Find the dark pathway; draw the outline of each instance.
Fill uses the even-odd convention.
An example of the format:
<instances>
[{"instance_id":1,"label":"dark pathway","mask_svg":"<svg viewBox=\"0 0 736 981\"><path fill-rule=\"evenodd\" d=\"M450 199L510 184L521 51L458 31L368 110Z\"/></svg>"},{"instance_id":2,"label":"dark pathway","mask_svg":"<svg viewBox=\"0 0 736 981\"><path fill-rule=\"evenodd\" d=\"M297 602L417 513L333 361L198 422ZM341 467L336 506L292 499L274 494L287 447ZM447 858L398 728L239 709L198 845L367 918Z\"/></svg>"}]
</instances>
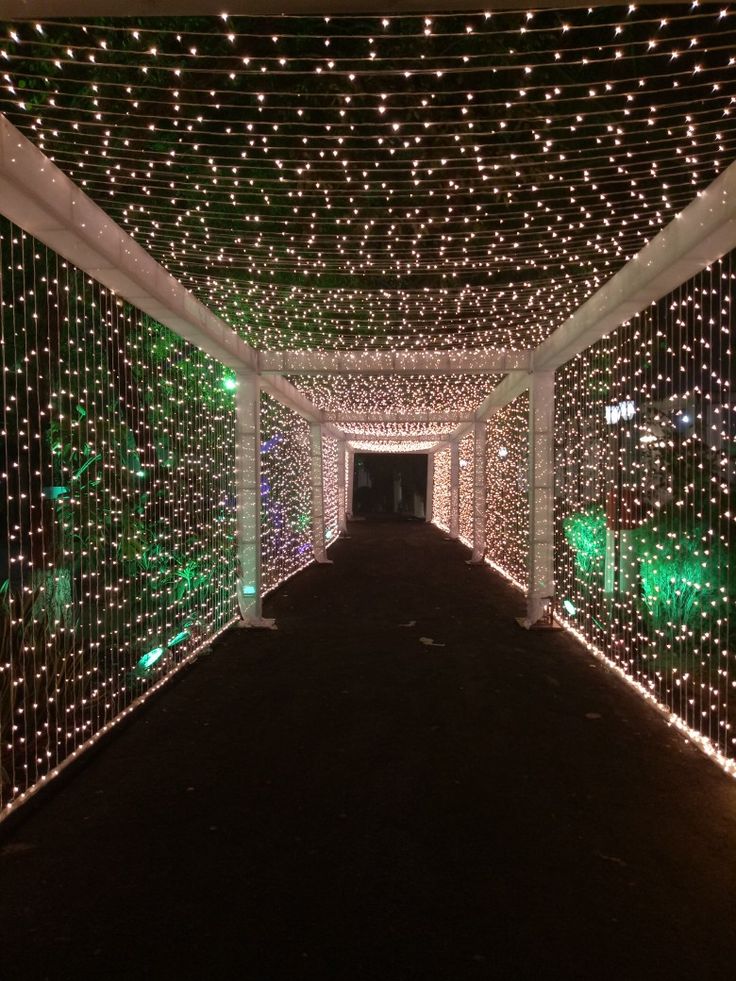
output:
<instances>
[{"instance_id":1,"label":"dark pathway","mask_svg":"<svg viewBox=\"0 0 736 981\"><path fill-rule=\"evenodd\" d=\"M233 631L6 838L0 853L0 979L236 979L252 981L310 978L368 981L552 978L587 979L729 978L736 975L736 784L701 757L615 678L564 635L527 634L512 624L522 598L487 569L467 567L465 548L425 525L353 524L353 538L333 546L334 566L308 569L269 601L267 612L278 617L279 632Z\"/></svg>"}]
</instances>

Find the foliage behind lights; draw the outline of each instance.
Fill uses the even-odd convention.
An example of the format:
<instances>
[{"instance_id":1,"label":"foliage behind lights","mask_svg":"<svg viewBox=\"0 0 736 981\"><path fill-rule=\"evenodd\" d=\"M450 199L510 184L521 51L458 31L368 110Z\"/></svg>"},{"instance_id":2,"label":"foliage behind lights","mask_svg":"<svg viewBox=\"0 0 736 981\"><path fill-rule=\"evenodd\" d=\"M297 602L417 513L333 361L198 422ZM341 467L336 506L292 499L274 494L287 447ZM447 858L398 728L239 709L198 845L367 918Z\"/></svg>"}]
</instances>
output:
<instances>
[{"instance_id":1,"label":"foliage behind lights","mask_svg":"<svg viewBox=\"0 0 736 981\"><path fill-rule=\"evenodd\" d=\"M589 576L595 567L604 560L606 548L606 518L604 508L600 506L593 506L585 510L568 515L563 522L563 530L565 538L574 552L577 567L581 574Z\"/></svg>"},{"instance_id":2,"label":"foliage behind lights","mask_svg":"<svg viewBox=\"0 0 736 981\"><path fill-rule=\"evenodd\" d=\"M223 368L159 324L118 299L0 217L0 287L3 438L0 442L0 649L1 807L24 792L235 616L234 399L222 384Z\"/></svg>"}]
</instances>

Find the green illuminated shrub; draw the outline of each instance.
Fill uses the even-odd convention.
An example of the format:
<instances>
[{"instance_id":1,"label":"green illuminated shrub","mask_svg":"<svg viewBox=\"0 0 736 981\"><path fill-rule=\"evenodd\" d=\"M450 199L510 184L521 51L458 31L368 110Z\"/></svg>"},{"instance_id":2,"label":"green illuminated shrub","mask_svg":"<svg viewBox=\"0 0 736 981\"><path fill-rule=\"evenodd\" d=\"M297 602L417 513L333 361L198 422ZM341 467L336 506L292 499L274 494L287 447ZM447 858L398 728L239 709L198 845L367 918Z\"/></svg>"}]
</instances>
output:
<instances>
[{"instance_id":1,"label":"green illuminated shrub","mask_svg":"<svg viewBox=\"0 0 736 981\"><path fill-rule=\"evenodd\" d=\"M575 559L578 570L585 575L589 575L592 571L605 557L606 539L606 519L605 512L602 506L594 505L583 511L576 512L565 518L563 526L565 538L575 554Z\"/></svg>"},{"instance_id":2,"label":"green illuminated shrub","mask_svg":"<svg viewBox=\"0 0 736 981\"><path fill-rule=\"evenodd\" d=\"M728 583L732 575L727 548L702 525L695 525L687 529L675 531L665 515L661 517L658 526L641 528L637 537L637 554L640 565L641 586L644 603L656 626L661 627L668 624L696 626L702 618L702 612L706 610L717 615L727 612L729 594Z\"/></svg>"}]
</instances>

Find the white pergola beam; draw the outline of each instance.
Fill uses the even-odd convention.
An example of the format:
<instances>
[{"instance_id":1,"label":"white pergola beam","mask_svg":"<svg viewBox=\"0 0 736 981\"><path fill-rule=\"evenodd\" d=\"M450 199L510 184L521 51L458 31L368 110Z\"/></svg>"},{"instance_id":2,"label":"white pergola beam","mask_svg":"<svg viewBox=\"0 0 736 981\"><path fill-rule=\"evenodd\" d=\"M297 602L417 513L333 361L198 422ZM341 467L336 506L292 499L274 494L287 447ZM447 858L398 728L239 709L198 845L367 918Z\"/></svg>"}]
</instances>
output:
<instances>
[{"instance_id":1,"label":"white pergola beam","mask_svg":"<svg viewBox=\"0 0 736 981\"><path fill-rule=\"evenodd\" d=\"M419 448L412 448L409 440L405 446L395 441L387 441L385 445L381 445L378 441L368 438L351 440L347 444L351 453L370 454L388 454L392 453L409 454L429 454L435 452L441 444L419 438L411 442L427 443Z\"/></svg>"},{"instance_id":2,"label":"white pergola beam","mask_svg":"<svg viewBox=\"0 0 736 981\"><path fill-rule=\"evenodd\" d=\"M348 462L346 440L341 438L337 443L338 460L337 471L337 492L338 514L338 531L341 535L347 533L347 515L348 511L347 498L347 468Z\"/></svg>"},{"instance_id":3,"label":"white pergola beam","mask_svg":"<svg viewBox=\"0 0 736 981\"><path fill-rule=\"evenodd\" d=\"M529 531L527 613L524 625L529 628L539 621L545 611L545 602L552 600L554 589L554 371L534 372L530 388L529 423Z\"/></svg>"},{"instance_id":4,"label":"white pergola beam","mask_svg":"<svg viewBox=\"0 0 736 981\"><path fill-rule=\"evenodd\" d=\"M599 290L579 308L535 350L533 357L533 371L554 370L691 278L736 246L736 162L734 162L702 192Z\"/></svg>"},{"instance_id":5,"label":"white pergola beam","mask_svg":"<svg viewBox=\"0 0 736 981\"><path fill-rule=\"evenodd\" d=\"M9 219L99 282L229 367L254 370L257 366L256 353L223 321L202 304L171 275L0 113L0 211Z\"/></svg>"},{"instance_id":6,"label":"white pergola beam","mask_svg":"<svg viewBox=\"0 0 736 981\"><path fill-rule=\"evenodd\" d=\"M460 503L460 467L459 440L453 439L450 444L450 509L449 532L451 537L456 539L459 538L460 517L459 513Z\"/></svg>"},{"instance_id":7,"label":"white pergola beam","mask_svg":"<svg viewBox=\"0 0 736 981\"><path fill-rule=\"evenodd\" d=\"M430 351L380 351L265 351L258 354L258 369L262 374L310 375L343 374L493 374L530 370L531 351Z\"/></svg>"},{"instance_id":8,"label":"white pergola beam","mask_svg":"<svg viewBox=\"0 0 736 981\"><path fill-rule=\"evenodd\" d=\"M354 459L355 453L351 443L346 443L345 450L346 457L345 461L346 471L346 505L345 503L346 519L352 517L353 511L354 485Z\"/></svg>"},{"instance_id":9,"label":"white pergola beam","mask_svg":"<svg viewBox=\"0 0 736 981\"><path fill-rule=\"evenodd\" d=\"M486 547L485 543L487 499L487 461L486 428L484 419L475 422L473 428L474 437L473 446L474 471L473 482L473 550L471 563L476 564L482 563L485 555Z\"/></svg>"},{"instance_id":10,"label":"white pergola beam","mask_svg":"<svg viewBox=\"0 0 736 981\"><path fill-rule=\"evenodd\" d=\"M226 366L236 370L258 371L258 354L227 324L205 306L97 205L0 113L0 213L100 283ZM275 376L261 379L261 385L279 400L311 421L323 421L324 414L286 380Z\"/></svg>"},{"instance_id":11,"label":"white pergola beam","mask_svg":"<svg viewBox=\"0 0 736 981\"><path fill-rule=\"evenodd\" d=\"M345 439L352 444L360 443L364 444L368 443L379 444L383 443L400 445L404 443L408 444L415 443L431 444L433 448L443 440L449 440L449 434L394 434L386 435L382 434L376 435L361 433L353 433L346 431L344 435Z\"/></svg>"},{"instance_id":12,"label":"white pergola beam","mask_svg":"<svg viewBox=\"0 0 736 981\"><path fill-rule=\"evenodd\" d=\"M446 423L449 429L462 422L472 422L474 418L473 414L446 412L410 412L405 414L386 412L372 412L360 413L345 411L326 413L326 418L340 427L348 427L354 424L382 424L386 423L399 425L404 424L427 424Z\"/></svg>"},{"instance_id":13,"label":"white pergola beam","mask_svg":"<svg viewBox=\"0 0 736 981\"><path fill-rule=\"evenodd\" d=\"M434 501L434 460L435 456L434 452L429 452L427 460L426 492L425 509L425 519L428 523L432 521Z\"/></svg>"},{"instance_id":14,"label":"white pergola beam","mask_svg":"<svg viewBox=\"0 0 736 981\"><path fill-rule=\"evenodd\" d=\"M312 422L310 426L311 478L311 533L314 558L318 563L322 564L327 562L325 543L324 500L323 465L322 429L320 424Z\"/></svg>"},{"instance_id":15,"label":"white pergola beam","mask_svg":"<svg viewBox=\"0 0 736 981\"><path fill-rule=\"evenodd\" d=\"M238 386L235 397L236 415L235 456L236 518L238 566L238 603L243 620L251 626L260 623L262 594L261 575L260 480L260 393L257 375L253 371L239 370L237 374Z\"/></svg>"}]
</instances>

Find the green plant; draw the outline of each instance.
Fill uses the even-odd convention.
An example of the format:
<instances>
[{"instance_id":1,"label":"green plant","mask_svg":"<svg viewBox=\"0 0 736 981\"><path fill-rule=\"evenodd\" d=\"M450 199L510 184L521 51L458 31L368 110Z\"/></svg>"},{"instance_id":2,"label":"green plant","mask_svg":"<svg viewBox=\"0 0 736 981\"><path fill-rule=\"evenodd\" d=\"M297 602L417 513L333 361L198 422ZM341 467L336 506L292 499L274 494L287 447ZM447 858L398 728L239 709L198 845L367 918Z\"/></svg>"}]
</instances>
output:
<instances>
[{"instance_id":1,"label":"green plant","mask_svg":"<svg viewBox=\"0 0 736 981\"><path fill-rule=\"evenodd\" d=\"M592 571L604 558L606 545L606 515L602 506L594 505L585 510L573 513L564 519L563 527L565 538L575 554L575 560L579 571L585 575L589 575Z\"/></svg>"},{"instance_id":2,"label":"green plant","mask_svg":"<svg viewBox=\"0 0 736 981\"><path fill-rule=\"evenodd\" d=\"M675 624L696 627L705 608L712 614L715 607L726 614L729 602L729 583L733 577L733 558L722 543L709 534L706 526L698 524L682 530L674 531L674 515L661 514L657 524L643 527L638 532L636 545L639 562L642 593L645 606L656 626Z\"/></svg>"}]
</instances>

